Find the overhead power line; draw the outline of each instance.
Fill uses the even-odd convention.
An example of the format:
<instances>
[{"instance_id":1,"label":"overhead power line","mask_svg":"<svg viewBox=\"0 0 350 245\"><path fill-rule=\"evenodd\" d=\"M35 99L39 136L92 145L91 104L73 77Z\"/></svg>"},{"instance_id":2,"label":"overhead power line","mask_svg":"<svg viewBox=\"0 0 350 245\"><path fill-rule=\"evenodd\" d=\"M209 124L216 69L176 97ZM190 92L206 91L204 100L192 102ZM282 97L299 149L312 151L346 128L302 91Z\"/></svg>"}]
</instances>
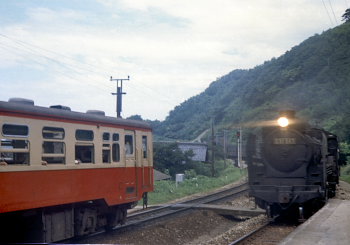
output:
<instances>
[{"instance_id":1,"label":"overhead power line","mask_svg":"<svg viewBox=\"0 0 350 245\"><path fill-rule=\"evenodd\" d=\"M328 17L331 23L331 26L334 26L332 19L329 13L326 5L324 1L325 0L322 0L323 5L326 11Z\"/></svg>"},{"instance_id":2,"label":"overhead power line","mask_svg":"<svg viewBox=\"0 0 350 245\"><path fill-rule=\"evenodd\" d=\"M11 45L5 43L0 41L0 48L1 46L9 52L13 53L26 59L28 59L29 56L21 54L19 51L28 53L33 57L37 57L37 59L29 58L34 62L44 67L48 65L39 59L41 58L68 72L59 71L57 68L54 68L55 72L59 73L62 75L80 83L88 83L95 87L104 91L107 90L114 89L111 84L107 84L101 83L98 85L92 81L88 82L85 78L84 82L75 78L69 74L73 73L81 76L88 74L94 74L102 77L106 77L106 74L111 74L112 71L99 66L92 65L86 62L82 62L71 57L48 49L43 48L33 44L16 39L0 33L0 37L12 41ZM174 102L168 97L154 89L139 82L138 81L137 86L132 83L128 84L133 88L133 90L141 94L148 94L154 98L155 93L163 102L168 104L174 107ZM61 59L57 59L57 56L63 58Z\"/></svg>"},{"instance_id":3,"label":"overhead power line","mask_svg":"<svg viewBox=\"0 0 350 245\"><path fill-rule=\"evenodd\" d=\"M329 2L330 7L333 14L334 19L336 24L338 25L338 22L335 14L333 9L331 0L328 0Z\"/></svg>"}]
</instances>

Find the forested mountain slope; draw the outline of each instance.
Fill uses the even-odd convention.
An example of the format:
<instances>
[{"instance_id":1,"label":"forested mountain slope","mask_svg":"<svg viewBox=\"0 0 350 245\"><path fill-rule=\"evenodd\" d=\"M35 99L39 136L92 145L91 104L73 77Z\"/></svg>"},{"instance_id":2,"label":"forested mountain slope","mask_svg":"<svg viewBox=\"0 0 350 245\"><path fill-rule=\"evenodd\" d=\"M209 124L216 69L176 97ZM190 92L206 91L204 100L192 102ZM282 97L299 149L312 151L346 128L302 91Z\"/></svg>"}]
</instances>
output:
<instances>
[{"instance_id":1,"label":"forested mountain slope","mask_svg":"<svg viewBox=\"0 0 350 245\"><path fill-rule=\"evenodd\" d=\"M236 124L275 117L278 110L289 108L297 110L299 115L309 118L315 123L338 134L344 140L350 141L350 23L348 22L325 32L320 35L314 35L278 58L274 58L257 67L247 70L235 70L215 81L202 93L187 100L172 110L164 122L154 122L154 131L157 137L161 138L182 139L192 139L210 127L212 117L217 127L229 127Z\"/></svg>"}]
</instances>

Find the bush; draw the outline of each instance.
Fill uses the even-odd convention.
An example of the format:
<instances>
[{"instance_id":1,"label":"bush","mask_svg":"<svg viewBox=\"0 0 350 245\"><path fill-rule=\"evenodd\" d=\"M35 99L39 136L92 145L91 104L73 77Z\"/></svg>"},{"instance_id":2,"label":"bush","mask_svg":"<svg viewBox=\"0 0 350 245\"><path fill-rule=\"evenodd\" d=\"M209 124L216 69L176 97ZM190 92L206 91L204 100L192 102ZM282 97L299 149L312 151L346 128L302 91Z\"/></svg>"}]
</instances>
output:
<instances>
[{"instance_id":1,"label":"bush","mask_svg":"<svg viewBox=\"0 0 350 245\"><path fill-rule=\"evenodd\" d=\"M341 174L340 179L349 183L350 183L350 165L346 165L346 166L341 167Z\"/></svg>"}]
</instances>

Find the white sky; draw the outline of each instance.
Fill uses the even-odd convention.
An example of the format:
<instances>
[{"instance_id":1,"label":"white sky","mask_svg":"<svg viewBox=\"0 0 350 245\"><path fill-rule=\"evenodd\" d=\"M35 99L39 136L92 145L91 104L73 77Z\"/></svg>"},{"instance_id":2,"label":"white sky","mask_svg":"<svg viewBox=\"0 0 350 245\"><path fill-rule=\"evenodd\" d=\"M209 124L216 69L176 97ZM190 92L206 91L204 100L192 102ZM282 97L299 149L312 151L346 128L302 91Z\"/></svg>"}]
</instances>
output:
<instances>
[{"instance_id":1,"label":"white sky","mask_svg":"<svg viewBox=\"0 0 350 245\"><path fill-rule=\"evenodd\" d=\"M35 100L36 105L47 106L57 104L69 106L75 111L85 111L91 109L104 110L110 117L115 115L115 97L110 94L115 91L115 82L111 82L108 78L126 78L130 74L130 81L124 82L123 117L138 114L145 119L156 119L163 120L173 108L189 98L202 92L211 82L235 69L248 69L280 55L314 34L321 33L342 23L341 18L346 9L350 7L350 0L215 0L85 0L50 0L14 1L0 0L0 100L5 101L12 97L21 97Z\"/></svg>"}]
</instances>

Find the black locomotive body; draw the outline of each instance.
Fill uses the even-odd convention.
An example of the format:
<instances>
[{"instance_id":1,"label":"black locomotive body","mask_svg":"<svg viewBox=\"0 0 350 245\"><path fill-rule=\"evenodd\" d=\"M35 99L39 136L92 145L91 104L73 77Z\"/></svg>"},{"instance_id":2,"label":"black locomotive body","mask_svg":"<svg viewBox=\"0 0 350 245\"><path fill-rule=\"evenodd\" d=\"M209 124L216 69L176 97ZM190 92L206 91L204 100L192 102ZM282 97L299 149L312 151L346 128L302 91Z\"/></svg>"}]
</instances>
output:
<instances>
[{"instance_id":1,"label":"black locomotive body","mask_svg":"<svg viewBox=\"0 0 350 245\"><path fill-rule=\"evenodd\" d=\"M283 213L288 213L291 209L299 210L300 218L303 218L304 212L309 212L323 205L328 198L335 196L336 186L339 182L339 153L337 137L333 134L318 128L312 128L309 124L295 118L293 112L289 111L283 115L288 115L289 125L282 127L278 125L265 127L261 128L260 133L249 136L247 150L247 160L250 191L250 196L254 197L258 206L265 209L270 217Z\"/></svg>"}]
</instances>

